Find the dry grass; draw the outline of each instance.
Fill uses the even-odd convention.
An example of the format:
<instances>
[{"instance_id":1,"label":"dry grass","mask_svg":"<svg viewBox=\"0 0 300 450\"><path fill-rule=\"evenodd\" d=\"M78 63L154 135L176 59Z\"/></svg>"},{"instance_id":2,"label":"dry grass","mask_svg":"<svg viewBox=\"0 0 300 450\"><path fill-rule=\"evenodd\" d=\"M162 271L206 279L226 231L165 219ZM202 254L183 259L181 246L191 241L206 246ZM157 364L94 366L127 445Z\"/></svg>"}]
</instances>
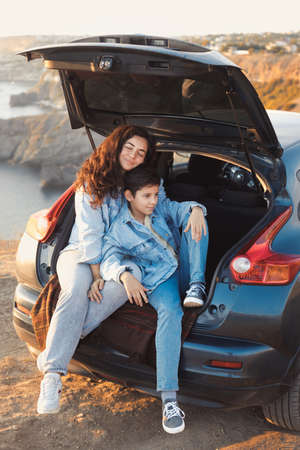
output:
<instances>
[{"instance_id":1,"label":"dry grass","mask_svg":"<svg viewBox=\"0 0 300 450\"><path fill-rule=\"evenodd\" d=\"M260 83L262 82L255 82L254 86L258 93L264 105L268 109L274 109L290 111L295 111L299 102L300 98L300 84L297 80L291 79L283 79L275 79L271 81Z\"/></svg>"}]
</instances>

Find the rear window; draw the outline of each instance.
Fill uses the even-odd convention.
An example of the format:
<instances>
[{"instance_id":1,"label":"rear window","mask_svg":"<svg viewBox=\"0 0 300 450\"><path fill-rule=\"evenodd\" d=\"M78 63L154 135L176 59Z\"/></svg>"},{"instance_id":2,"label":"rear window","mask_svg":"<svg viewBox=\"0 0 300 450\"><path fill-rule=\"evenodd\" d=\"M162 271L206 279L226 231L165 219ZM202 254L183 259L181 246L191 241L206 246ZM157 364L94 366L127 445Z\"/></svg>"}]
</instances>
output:
<instances>
[{"instance_id":1,"label":"rear window","mask_svg":"<svg viewBox=\"0 0 300 450\"><path fill-rule=\"evenodd\" d=\"M128 114L158 114L177 115L201 118L230 123L236 123L236 119L242 125L252 128L253 124L242 104L238 95L232 97L235 113L232 110L227 93L226 73L219 70L216 72L205 72L194 78L189 78L151 75L125 74L98 74L94 77L81 78L82 93L85 100L86 106L90 113L100 111Z\"/></svg>"}]
</instances>

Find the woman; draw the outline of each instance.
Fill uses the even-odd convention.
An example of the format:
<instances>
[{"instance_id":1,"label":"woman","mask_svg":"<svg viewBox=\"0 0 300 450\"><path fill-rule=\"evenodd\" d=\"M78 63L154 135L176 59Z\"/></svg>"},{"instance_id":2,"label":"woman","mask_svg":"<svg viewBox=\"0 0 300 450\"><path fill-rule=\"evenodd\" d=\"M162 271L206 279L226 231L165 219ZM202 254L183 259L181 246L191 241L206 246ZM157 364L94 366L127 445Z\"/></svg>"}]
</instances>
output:
<instances>
[{"instance_id":1,"label":"woman","mask_svg":"<svg viewBox=\"0 0 300 450\"><path fill-rule=\"evenodd\" d=\"M104 282L100 277L99 266L101 262L102 240L112 221L121 209L123 198L121 192L123 184L123 174L143 163L152 164L154 160L154 142L145 128L126 125L116 128L84 163L78 173L76 181L75 206L76 217L68 245L60 254L57 264L57 273L61 288L59 299L48 330L45 350L39 356L37 362L39 370L45 374L42 383L37 408L39 414L59 412L59 402L61 391L61 375L66 375L68 365L80 340L96 328L104 320L128 300L124 287L112 281ZM194 239L200 239L202 226L199 213L190 215L190 225ZM97 298L88 299L88 292L94 278L99 278L98 286L101 292ZM164 190L160 187L160 202L165 200Z\"/></svg>"}]
</instances>

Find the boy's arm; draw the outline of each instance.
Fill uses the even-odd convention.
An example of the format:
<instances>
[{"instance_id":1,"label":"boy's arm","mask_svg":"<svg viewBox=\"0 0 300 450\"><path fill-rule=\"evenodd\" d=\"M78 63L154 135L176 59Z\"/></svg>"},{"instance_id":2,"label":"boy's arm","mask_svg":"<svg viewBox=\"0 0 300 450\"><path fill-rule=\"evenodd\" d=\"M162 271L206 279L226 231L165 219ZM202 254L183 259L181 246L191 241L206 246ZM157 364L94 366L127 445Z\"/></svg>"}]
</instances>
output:
<instances>
[{"instance_id":1,"label":"boy's arm","mask_svg":"<svg viewBox=\"0 0 300 450\"><path fill-rule=\"evenodd\" d=\"M197 207L202 211L204 217L207 215L207 211L204 205L200 203L193 201L178 202L173 200L171 200L166 197L162 199L162 201L158 203L158 207L166 219L170 218L177 227L181 227L187 215L191 213L194 208Z\"/></svg>"},{"instance_id":2,"label":"boy's arm","mask_svg":"<svg viewBox=\"0 0 300 450\"><path fill-rule=\"evenodd\" d=\"M202 239L202 234L207 235L207 225L204 214L203 215L203 210L197 206L193 206L192 210L188 219L187 225L183 231L187 233L190 229L191 231L192 239L198 242Z\"/></svg>"},{"instance_id":3,"label":"boy's arm","mask_svg":"<svg viewBox=\"0 0 300 450\"><path fill-rule=\"evenodd\" d=\"M147 290L135 277L131 272L131 268L123 263L124 258L128 257L128 251L120 246L113 238L106 236L103 251L103 258L101 264L101 274L106 281L111 279L123 285L126 291L130 303L135 303L139 306L143 306L143 302L148 303L146 292Z\"/></svg>"},{"instance_id":4,"label":"boy's arm","mask_svg":"<svg viewBox=\"0 0 300 450\"><path fill-rule=\"evenodd\" d=\"M193 201L179 202L169 199L166 194L163 184L162 180L161 180L159 188L158 206L164 215L170 217L172 220L178 227L181 226L187 214L191 212L194 207L198 206L203 211L203 216L207 216L207 211L205 206L198 202Z\"/></svg>"},{"instance_id":5,"label":"boy's arm","mask_svg":"<svg viewBox=\"0 0 300 450\"><path fill-rule=\"evenodd\" d=\"M100 275L106 280L113 280L120 284L120 275L126 271L130 271L130 268L125 264L123 264L123 261L126 256L129 256L125 248L124 250L116 240L109 236L107 234L104 239L103 254L100 270Z\"/></svg>"}]
</instances>

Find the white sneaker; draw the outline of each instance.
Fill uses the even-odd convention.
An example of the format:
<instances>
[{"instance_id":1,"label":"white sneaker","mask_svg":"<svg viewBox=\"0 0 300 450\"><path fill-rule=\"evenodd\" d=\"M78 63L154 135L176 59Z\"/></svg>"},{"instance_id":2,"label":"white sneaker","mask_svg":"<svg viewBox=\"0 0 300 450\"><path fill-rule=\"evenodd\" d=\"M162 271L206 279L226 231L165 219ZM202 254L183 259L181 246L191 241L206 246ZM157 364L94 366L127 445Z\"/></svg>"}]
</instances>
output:
<instances>
[{"instance_id":1,"label":"white sneaker","mask_svg":"<svg viewBox=\"0 0 300 450\"><path fill-rule=\"evenodd\" d=\"M162 422L163 428L167 433L174 434L184 431L185 425L184 419L185 415L184 412L179 408L176 401L171 401L167 400L163 405L163 413Z\"/></svg>"},{"instance_id":2,"label":"white sneaker","mask_svg":"<svg viewBox=\"0 0 300 450\"><path fill-rule=\"evenodd\" d=\"M183 305L185 307L191 308L192 307L198 307L203 306L206 299L206 294L205 283L196 282L191 284L190 288L186 291L186 296L184 300Z\"/></svg>"},{"instance_id":3,"label":"white sneaker","mask_svg":"<svg viewBox=\"0 0 300 450\"><path fill-rule=\"evenodd\" d=\"M57 413L60 408L59 402L62 389L61 376L57 373L47 373L44 377L41 383L40 393L37 405L37 412L40 414L50 414Z\"/></svg>"}]
</instances>

